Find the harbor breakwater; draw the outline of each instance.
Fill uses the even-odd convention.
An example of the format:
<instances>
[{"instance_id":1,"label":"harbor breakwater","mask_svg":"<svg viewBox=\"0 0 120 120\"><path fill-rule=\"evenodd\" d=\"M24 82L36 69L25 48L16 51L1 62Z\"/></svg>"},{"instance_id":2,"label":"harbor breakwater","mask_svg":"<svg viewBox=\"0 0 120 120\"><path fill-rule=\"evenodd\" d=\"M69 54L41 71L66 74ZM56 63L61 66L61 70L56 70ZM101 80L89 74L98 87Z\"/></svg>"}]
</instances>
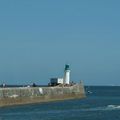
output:
<instances>
[{"instance_id":1,"label":"harbor breakwater","mask_svg":"<svg viewBox=\"0 0 120 120\"><path fill-rule=\"evenodd\" d=\"M23 104L38 103L54 101L60 100L73 99L79 98L83 98L85 97L85 93L83 84L76 84L72 86L67 87L69 86L63 87L58 86L50 87L24 87L8 88L0 88L0 106L1 106L18 105Z\"/></svg>"}]
</instances>

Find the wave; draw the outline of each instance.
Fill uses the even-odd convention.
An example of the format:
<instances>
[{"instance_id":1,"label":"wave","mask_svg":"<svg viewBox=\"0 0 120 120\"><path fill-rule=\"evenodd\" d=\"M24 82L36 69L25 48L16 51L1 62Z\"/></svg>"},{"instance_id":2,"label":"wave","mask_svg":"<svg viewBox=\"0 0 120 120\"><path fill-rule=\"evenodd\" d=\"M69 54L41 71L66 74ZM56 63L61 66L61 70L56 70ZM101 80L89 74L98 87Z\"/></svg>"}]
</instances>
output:
<instances>
[{"instance_id":1,"label":"wave","mask_svg":"<svg viewBox=\"0 0 120 120\"><path fill-rule=\"evenodd\" d=\"M106 111L111 110L109 111L114 110L120 110L120 105L108 105L106 106L98 107L85 109L81 110L83 111Z\"/></svg>"},{"instance_id":2,"label":"wave","mask_svg":"<svg viewBox=\"0 0 120 120\"><path fill-rule=\"evenodd\" d=\"M120 105L108 105L107 108L112 109L120 109Z\"/></svg>"},{"instance_id":3,"label":"wave","mask_svg":"<svg viewBox=\"0 0 120 120\"><path fill-rule=\"evenodd\" d=\"M6 115L10 116L13 115L11 116L15 115L20 116L18 115L22 116L20 115L25 115L40 114L56 114L65 113L69 113L73 112L71 113L76 112L85 112L100 111L107 111L116 110L120 110L120 105L108 105L106 106L97 107L89 108L77 108L75 109L76 108L72 109L56 110L48 110L44 111L43 109L43 111L39 110L40 109L33 111L35 110L31 111L23 112L24 111L19 112L15 112L17 113L13 112L0 114L1 115Z\"/></svg>"}]
</instances>

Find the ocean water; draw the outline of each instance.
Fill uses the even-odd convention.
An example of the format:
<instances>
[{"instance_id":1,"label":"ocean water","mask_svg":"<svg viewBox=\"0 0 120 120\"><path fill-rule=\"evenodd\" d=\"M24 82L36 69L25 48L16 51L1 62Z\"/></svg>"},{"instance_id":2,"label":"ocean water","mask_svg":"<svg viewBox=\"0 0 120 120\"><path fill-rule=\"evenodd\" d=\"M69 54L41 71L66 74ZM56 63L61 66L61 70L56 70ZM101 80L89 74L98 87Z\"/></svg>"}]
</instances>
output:
<instances>
[{"instance_id":1,"label":"ocean water","mask_svg":"<svg viewBox=\"0 0 120 120\"><path fill-rule=\"evenodd\" d=\"M90 91L88 95L87 93L87 98L80 100L79 99L75 100L70 100L54 102L41 104L32 104L28 105L16 106L6 107L0 108L0 120L120 120L120 87L116 87L112 86L111 87L103 86L90 86L85 88L87 89L85 90Z\"/></svg>"}]
</instances>

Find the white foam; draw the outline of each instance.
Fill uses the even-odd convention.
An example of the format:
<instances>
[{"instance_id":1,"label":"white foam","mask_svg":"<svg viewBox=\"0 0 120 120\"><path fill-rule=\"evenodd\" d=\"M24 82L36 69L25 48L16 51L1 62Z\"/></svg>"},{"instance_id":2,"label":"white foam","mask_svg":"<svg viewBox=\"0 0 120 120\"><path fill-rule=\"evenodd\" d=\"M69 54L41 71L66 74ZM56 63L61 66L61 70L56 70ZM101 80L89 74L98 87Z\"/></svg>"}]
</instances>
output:
<instances>
[{"instance_id":1,"label":"white foam","mask_svg":"<svg viewBox=\"0 0 120 120\"><path fill-rule=\"evenodd\" d=\"M120 110L120 105L108 105L106 106L95 107L93 108L81 109L81 111L107 111L116 110Z\"/></svg>"},{"instance_id":2,"label":"white foam","mask_svg":"<svg viewBox=\"0 0 120 120\"><path fill-rule=\"evenodd\" d=\"M120 109L120 105L108 105L107 108L114 109Z\"/></svg>"}]
</instances>

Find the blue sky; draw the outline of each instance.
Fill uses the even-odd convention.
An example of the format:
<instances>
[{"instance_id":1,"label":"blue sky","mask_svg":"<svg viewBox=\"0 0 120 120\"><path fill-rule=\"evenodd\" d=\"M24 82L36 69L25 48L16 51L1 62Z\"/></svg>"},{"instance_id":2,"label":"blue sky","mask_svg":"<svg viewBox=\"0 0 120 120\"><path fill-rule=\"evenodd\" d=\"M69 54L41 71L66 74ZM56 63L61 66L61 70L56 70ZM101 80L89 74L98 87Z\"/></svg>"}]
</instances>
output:
<instances>
[{"instance_id":1,"label":"blue sky","mask_svg":"<svg viewBox=\"0 0 120 120\"><path fill-rule=\"evenodd\" d=\"M59 0L61 1L53 0L22 0L18 1L14 0L2 0L0 3L0 83L4 82L8 84L28 84L34 82L38 84L46 84L49 82L49 78L58 76L59 77L63 76L64 63L69 63L71 68L71 79L76 82L82 79L86 85L120 85L120 20L120 13L119 15L120 7L119 8L120 2L119 0L78 0Z\"/></svg>"}]
</instances>

